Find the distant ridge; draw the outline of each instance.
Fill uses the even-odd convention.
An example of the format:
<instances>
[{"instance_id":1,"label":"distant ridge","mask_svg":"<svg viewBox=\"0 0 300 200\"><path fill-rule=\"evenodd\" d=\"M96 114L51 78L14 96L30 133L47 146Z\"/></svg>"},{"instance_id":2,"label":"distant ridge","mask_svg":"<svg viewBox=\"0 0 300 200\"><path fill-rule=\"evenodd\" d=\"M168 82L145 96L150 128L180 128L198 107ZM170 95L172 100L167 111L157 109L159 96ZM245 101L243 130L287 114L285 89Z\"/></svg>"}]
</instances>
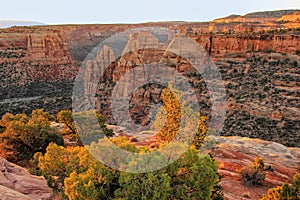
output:
<instances>
[{"instance_id":1,"label":"distant ridge","mask_svg":"<svg viewBox=\"0 0 300 200\"><path fill-rule=\"evenodd\" d=\"M255 12L244 15L243 17L248 18L279 18L285 15L292 14L298 11L300 11L300 10L295 9L293 10L285 10L269 11Z\"/></svg>"},{"instance_id":2,"label":"distant ridge","mask_svg":"<svg viewBox=\"0 0 300 200\"><path fill-rule=\"evenodd\" d=\"M8 28L14 26L34 26L41 25L45 25L47 24L39 22L33 21L25 21L9 20L0 20L0 28Z\"/></svg>"},{"instance_id":3,"label":"distant ridge","mask_svg":"<svg viewBox=\"0 0 300 200\"><path fill-rule=\"evenodd\" d=\"M241 17L241 15L231 14L233 15L230 15L226 17L225 18L225 19L229 19L239 17Z\"/></svg>"},{"instance_id":4,"label":"distant ridge","mask_svg":"<svg viewBox=\"0 0 300 200\"><path fill-rule=\"evenodd\" d=\"M283 17L284 16L288 15L292 15L300 11L300 10L294 9L290 9L292 10L285 10L267 11L263 11L250 13L243 15L231 14L231 15L213 20L213 22L235 22L248 21L254 19L278 19Z\"/></svg>"}]
</instances>

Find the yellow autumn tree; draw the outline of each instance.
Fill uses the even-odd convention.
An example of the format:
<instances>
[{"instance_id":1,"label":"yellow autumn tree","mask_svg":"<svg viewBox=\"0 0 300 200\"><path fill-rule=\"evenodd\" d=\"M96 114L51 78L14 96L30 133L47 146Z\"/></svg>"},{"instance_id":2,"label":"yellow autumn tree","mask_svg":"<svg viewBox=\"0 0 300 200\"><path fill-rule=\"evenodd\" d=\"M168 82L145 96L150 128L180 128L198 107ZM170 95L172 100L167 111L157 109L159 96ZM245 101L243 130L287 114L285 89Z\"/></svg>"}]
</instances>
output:
<instances>
[{"instance_id":1,"label":"yellow autumn tree","mask_svg":"<svg viewBox=\"0 0 300 200\"><path fill-rule=\"evenodd\" d=\"M259 200L299 200L300 198L300 169L299 167L299 171L293 178L292 184L290 185L286 183L285 183L281 186L279 186L275 188L269 189L269 191Z\"/></svg>"},{"instance_id":2,"label":"yellow autumn tree","mask_svg":"<svg viewBox=\"0 0 300 200\"><path fill-rule=\"evenodd\" d=\"M207 131L206 120L206 116L201 116L189 107L185 103L182 99L184 93L174 88L170 82L167 88L163 89L161 96L164 104L159 110L157 114L154 122L151 128L155 130L159 130L156 135L159 140L167 142L171 142L175 136L179 139L182 138L189 138L190 135L194 135L193 142L187 141L193 144L198 148L200 148L206 136ZM180 104L180 99L184 103ZM194 131L196 133L190 133Z\"/></svg>"},{"instance_id":3,"label":"yellow autumn tree","mask_svg":"<svg viewBox=\"0 0 300 200\"><path fill-rule=\"evenodd\" d=\"M46 149L49 143L53 142L58 144L63 145L63 141L62 137L56 130L51 128L50 123L55 118L49 114L42 109L37 110L33 110L31 116L27 116L26 114L19 114L13 115L8 113L4 115L0 121L0 125L4 129L0 135L0 156L1 156L12 162L17 162L15 163L21 164L31 159L36 152L45 152Z\"/></svg>"}]
</instances>

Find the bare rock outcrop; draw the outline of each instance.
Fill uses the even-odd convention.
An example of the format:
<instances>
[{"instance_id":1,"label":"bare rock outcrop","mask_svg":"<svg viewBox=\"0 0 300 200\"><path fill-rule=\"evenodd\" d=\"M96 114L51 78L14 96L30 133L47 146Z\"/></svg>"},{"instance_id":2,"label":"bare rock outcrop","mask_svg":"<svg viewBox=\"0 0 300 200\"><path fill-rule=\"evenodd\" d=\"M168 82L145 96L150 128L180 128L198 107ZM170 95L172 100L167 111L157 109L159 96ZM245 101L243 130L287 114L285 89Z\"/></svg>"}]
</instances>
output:
<instances>
[{"instance_id":1,"label":"bare rock outcrop","mask_svg":"<svg viewBox=\"0 0 300 200\"><path fill-rule=\"evenodd\" d=\"M252 199L258 199L271 188L281 185L286 182L291 183L292 177L297 173L297 169L300 165L300 148L288 148L278 143L257 139L253 139L234 136L232 137L219 137L216 139L217 143L216 147L213 153L214 158L219 162L219 168L218 172L225 177L220 181L225 194L225 199L230 200L242 200L246 194L248 196ZM264 160L265 166L272 170L266 171L266 179L261 187L250 187L244 186L241 182L239 173L242 168L247 166L252 163L256 156L260 156Z\"/></svg>"},{"instance_id":2,"label":"bare rock outcrop","mask_svg":"<svg viewBox=\"0 0 300 200\"><path fill-rule=\"evenodd\" d=\"M21 193L6 187L0 185L0 200L15 200L19 199L26 200L32 200L32 199L25 195Z\"/></svg>"},{"instance_id":3,"label":"bare rock outcrop","mask_svg":"<svg viewBox=\"0 0 300 200\"><path fill-rule=\"evenodd\" d=\"M37 200L44 200L52 198L52 190L48 187L45 179L41 177L31 175L27 170L21 167L9 162L3 158L0 157L0 199L3 200L21 199L28 200L26 199Z\"/></svg>"}]
</instances>

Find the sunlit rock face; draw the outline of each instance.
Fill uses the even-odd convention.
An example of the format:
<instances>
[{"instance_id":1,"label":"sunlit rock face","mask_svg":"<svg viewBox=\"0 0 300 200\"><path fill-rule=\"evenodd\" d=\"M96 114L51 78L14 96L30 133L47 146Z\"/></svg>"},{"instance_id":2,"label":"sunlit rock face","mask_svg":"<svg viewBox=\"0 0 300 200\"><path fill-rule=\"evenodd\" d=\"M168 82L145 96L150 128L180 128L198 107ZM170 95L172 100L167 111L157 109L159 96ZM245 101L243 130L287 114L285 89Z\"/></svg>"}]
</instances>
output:
<instances>
[{"instance_id":1,"label":"sunlit rock face","mask_svg":"<svg viewBox=\"0 0 300 200\"><path fill-rule=\"evenodd\" d=\"M248 194L253 199L258 199L268 191L268 189L279 186L286 182L291 183L293 176L297 173L297 169L300 164L300 148L289 148L277 143L258 139L254 139L239 137L221 137L216 139L218 143L213 153L214 158L219 162L219 173L225 177L221 180L221 185L224 191L225 195L224 194L225 199L244 199L243 194ZM249 187L242 185L240 175L239 173L242 168L251 164L256 156L260 156L264 161L266 170L266 179L261 187Z\"/></svg>"},{"instance_id":2,"label":"sunlit rock face","mask_svg":"<svg viewBox=\"0 0 300 200\"><path fill-rule=\"evenodd\" d=\"M0 157L0 195L1 199L5 199L10 200L8 199L41 200L50 199L52 195L52 191L47 185L46 180L42 177L34 176L29 173L28 170L9 162L3 158Z\"/></svg>"}]
</instances>

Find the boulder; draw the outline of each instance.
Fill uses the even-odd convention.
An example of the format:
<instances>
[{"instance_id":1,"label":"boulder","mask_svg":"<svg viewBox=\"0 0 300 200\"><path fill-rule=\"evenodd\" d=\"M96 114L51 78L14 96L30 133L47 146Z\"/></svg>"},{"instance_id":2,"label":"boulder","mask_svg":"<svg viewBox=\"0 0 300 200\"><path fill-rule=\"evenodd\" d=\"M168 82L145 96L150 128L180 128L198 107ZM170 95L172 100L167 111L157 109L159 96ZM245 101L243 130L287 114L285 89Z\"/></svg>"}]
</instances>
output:
<instances>
[{"instance_id":1,"label":"boulder","mask_svg":"<svg viewBox=\"0 0 300 200\"><path fill-rule=\"evenodd\" d=\"M42 177L35 176L30 174L27 169L25 169L19 166L9 162L0 156L0 200L16 199L20 199L25 200L29 199L36 200L44 200L52 198L52 191L47 185L46 180Z\"/></svg>"}]
</instances>

